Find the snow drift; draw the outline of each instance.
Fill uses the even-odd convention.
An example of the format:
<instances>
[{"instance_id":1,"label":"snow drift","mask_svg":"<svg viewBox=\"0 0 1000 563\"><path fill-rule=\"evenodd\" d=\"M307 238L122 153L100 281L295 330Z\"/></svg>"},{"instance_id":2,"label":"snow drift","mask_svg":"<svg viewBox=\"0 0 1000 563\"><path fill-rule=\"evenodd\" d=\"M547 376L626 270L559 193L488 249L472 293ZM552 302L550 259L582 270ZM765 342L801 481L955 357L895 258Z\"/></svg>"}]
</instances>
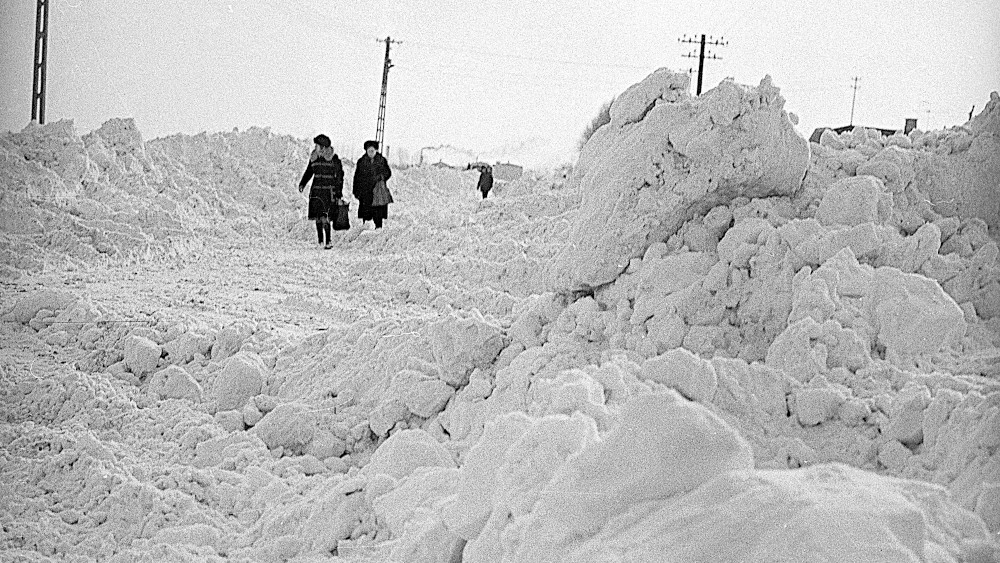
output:
<instances>
[{"instance_id":1,"label":"snow drift","mask_svg":"<svg viewBox=\"0 0 1000 563\"><path fill-rule=\"evenodd\" d=\"M554 265L553 282L555 289L601 286L612 281L654 241L667 239L686 221L738 196L750 198L793 194L804 176L809 156L808 144L794 129L782 107L784 102L767 77L758 88L747 89L727 81L696 99L688 94L689 76L661 69L619 95L610 109L611 122L595 132L582 151L574 178L585 195L574 232Z\"/></svg>"}]
</instances>

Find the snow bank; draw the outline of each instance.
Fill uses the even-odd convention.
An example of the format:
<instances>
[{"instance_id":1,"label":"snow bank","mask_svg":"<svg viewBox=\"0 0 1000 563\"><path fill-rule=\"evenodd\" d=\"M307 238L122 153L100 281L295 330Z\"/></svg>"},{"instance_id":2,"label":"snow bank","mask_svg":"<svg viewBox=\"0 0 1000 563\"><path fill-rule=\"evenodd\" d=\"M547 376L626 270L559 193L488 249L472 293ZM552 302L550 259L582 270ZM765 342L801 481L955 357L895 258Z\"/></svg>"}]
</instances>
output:
<instances>
[{"instance_id":1,"label":"snow bank","mask_svg":"<svg viewBox=\"0 0 1000 563\"><path fill-rule=\"evenodd\" d=\"M946 216L977 217L984 220L994 234L1000 227L1000 199L998 193L1000 182L1000 96L994 92L982 112L964 126L938 132L930 132L915 138L914 144L923 149L916 153L914 161L914 181L918 190L927 195L934 210Z\"/></svg>"},{"instance_id":2,"label":"snow bank","mask_svg":"<svg viewBox=\"0 0 1000 563\"><path fill-rule=\"evenodd\" d=\"M835 464L794 471L763 471L725 474L710 480L688 495L666 502L646 504L589 539L551 547L548 551L519 551L520 561L558 552L560 561L597 561L621 556L640 561L718 561L722 562L824 559L834 561L900 561L923 560L959 561L986 560L997 555L980 521L967 512L950 504L944 491L931 485L880 477L855 469ZM949 535L940 535L938 526L952 530Z\"/></svg>"},{"instance_id":3,"label":"snow bank","mask_svg":"<svg viewBox=\"0 0 1000 563\"><path fill-rule=\"evenodd\" d=\"M661 69L619 95L611 109L611 122L594 133L582 151L573 178L585 195L574 231L552 268L553 286L559 290L601 286L612 281L628 267L630 259L641 256L650 244L668 238L688 219L739 196L758 197L793 194L804 176L809 158L808 143L794 129L783 108L784 101L766 77L757 88L748 89L727 81L696 99L687 94L689 76Z\"/></svg>"},{"instance_id":4,"label":"snow bank","mask_svg":"<svg viewBox=\"0 0 1000 563\"><path fill-rule=\"evenodd\" d=\"M750 446L730 427L704 407L670 393L640 396L624 405L618 426L602 438L597 436L595 424L582 415L529 418L513 413L492 423L458 472L458 492L444 500L444 527L467 540L463 561L593 561L622 556L640 560L693 560L748 561L791 557L804 560L819 554L832 560L904 560L933 557L954 561L991 551L989 535L981 520L952 503L941 487L909 481L885 478L837 464L794 471L754 471Z\"/></svg>"},{"instance_id":5,"label":"snow bank","mask_svg":"<svg viewBox=\"0 0 1000 563\"><path fill-rule=\"evenodd\" d=\"M69 119L44 125L30 124L20 133L8 133L0 137L0 202L13 212L0 219L0 235L4 244L6 275L44 269L47 261L61 262L68 258L78 267L99 260L139 259L154 261L185 256L202 250L208 234L225 236L235 231L240 233L286 231L297 223L296 176L290 164L304 162L308 144L258 128L241 133L189 136L181 135L145 142L132 119L114 119L80 138ZM265 209L269 219L260 220Z\"/></svg>"}]
</instances>

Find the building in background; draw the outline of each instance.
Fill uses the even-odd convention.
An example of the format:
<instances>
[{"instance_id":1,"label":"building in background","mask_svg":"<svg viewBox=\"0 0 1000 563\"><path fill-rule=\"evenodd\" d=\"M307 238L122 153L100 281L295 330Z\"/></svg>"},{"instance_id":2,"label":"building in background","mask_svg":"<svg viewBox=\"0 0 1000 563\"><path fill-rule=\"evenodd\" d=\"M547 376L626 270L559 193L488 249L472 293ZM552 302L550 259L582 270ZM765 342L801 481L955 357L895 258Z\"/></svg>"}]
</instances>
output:
<instances>
[{"instance_id":1,"label":"building in background","mask_svg":"<svg viewBox=\"0 0 1000 563\"><path fill-rule=\"evenodd\" d=\"M516 180L521 178L524 172L523 166L510 163L500 163L498 162L492 166L494 178L498 180L511 181Z\"/></svg>"},{"instance_id":2,"label":"building in background","mask_svg":"<svg viewBox=\"0 0 1000 563\"><path fill-rule=\"evenodd\" d=\"M851 131L858 127L868 130L877 130L884 136L890 136L898 132L905 134L909 134L912 130L916 129L917 123L917 119L913 118L906 118L903 130L895 129L889 129L873 127L868 127L860 125L851 125L836 127L819 127L814 130L809 139L810 142L819 143L823 132L828 129L838 134L848 131Z\"/></svg>"}]
</instances>

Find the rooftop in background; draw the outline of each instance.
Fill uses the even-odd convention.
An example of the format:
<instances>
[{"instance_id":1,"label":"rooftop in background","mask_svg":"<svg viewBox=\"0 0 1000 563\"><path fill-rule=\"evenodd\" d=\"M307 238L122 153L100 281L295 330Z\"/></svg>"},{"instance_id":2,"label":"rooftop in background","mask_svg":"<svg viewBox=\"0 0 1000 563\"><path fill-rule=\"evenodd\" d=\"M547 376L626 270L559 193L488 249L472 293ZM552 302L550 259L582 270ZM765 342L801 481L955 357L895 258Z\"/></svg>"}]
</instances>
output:
<instances>
[{"instance_id":1,"label":"rooftop in background","mask_svg":"<svg viewBox=\"0 0 1000 563\"><path fill-rule=\"evenodd\" d=\"M903 134L907 134L915 128L916 130L917 120L913 118L907 118L903 129L890 129L875 127L868 127L860 125L851 125L835 127L820 127L814 130L809 139L810 142L819 143L823 131L828 129L838 134L848 131L853 131L857 126L867 130L877 130L884 136L890 136L898 132L902 131Z\"/></svg>"}]
</instances>

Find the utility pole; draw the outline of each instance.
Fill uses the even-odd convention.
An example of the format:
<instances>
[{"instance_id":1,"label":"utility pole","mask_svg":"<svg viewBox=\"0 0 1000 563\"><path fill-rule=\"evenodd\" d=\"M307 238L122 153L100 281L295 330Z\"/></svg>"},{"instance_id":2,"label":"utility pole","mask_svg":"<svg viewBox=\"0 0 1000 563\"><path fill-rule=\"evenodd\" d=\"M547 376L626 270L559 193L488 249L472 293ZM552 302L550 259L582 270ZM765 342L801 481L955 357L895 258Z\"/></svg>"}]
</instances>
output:
<instances>
[{"instance_id":1,"label":"utility pole","mask_svg":"<svg viewBox=\"0 0 1000 563\"><path fill-rule=\"evenodd\" d=\"M387 84L389 69L393 66L389 57L390 51L390 45L393 43L401 43L401 41L394 41L388 36L384 39L385 45L385 53L381 92L377 123L376 140L379 144L379 148L385 153L387 153L386 149L382 146L384 134L384 128L386 105ZM381 43L384 40L376 40Z\"/></svg>"},{"instance_id":2,"label":"utility pole","mask_svg":"<svg viewBox=\"0 0 1000 563\"><path fill-rule=\"evenodd\" d=\"M973 114L975 109L975 105L973 105L969 113L969 121L971 121L973 117Z\"/></svg>"},{"instance_id":3,"label":"utility pole","mask_svg":"<svg viewBox=\"0 0 1000 563\"><path fill-rule=\"evenodd\" d=\"M41 124L45 123L46 63L47 55L48 9L49 0L37 0L36 25L33 71L32 120Z\"/></svg>"},{"instance_id":4,"label":"utility pole","mask_svg":"<svg viewBox=\"0 0 1000 563\"><path fill-rule=\"evenodd\" d=\"M855 106L856 93L858 88L857 82L858 84L859 77L854 77L853 80L854 83L852 87L853 91L852 98L852 104L850 121L849 126L853 126L853 118Z\"/></svg>"},{"instance_id":5,"label":"utility pole","mask_svg":"<svg viewBox=\"0 0 1000 563\"><path fill-rule=\"evenodd\" d=\"M697 35L688 39L686 35L677 40L681 43L692 44L700 43L700 49L697 55L693 51L682 56L686 58L693 58L697 57L699 59L696 95L700 95L702 91L704 62L706 58L712 60L722 60L713 53L709 53L706 57L706 45L717 46L725 46L729 44L721 37L717 40L709 36L706 43L706 34L700 34L700 40L696 38Z\"/></svg>"}]
</instances>

